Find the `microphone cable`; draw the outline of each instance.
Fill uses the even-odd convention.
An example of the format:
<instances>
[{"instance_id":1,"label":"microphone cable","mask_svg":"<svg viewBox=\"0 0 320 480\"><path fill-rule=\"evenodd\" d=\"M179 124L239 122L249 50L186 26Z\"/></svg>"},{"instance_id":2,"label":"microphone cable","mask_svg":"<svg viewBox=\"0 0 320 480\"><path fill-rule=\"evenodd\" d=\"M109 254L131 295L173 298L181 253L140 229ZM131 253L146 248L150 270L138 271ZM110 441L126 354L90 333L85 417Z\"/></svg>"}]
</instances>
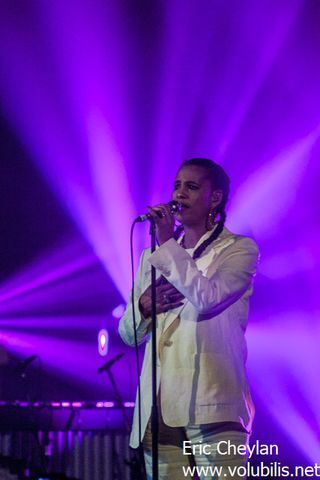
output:
<instances>
[{"instance_id":1,"label":"microphone cable","mask_svg":"<svg viewBox=\"0 0 320 480\"><path fill-rule=\"evenodd\" d=\"M141 438L141 399L140 370L140 363L139 348L137 336L137 330L135 308L135 297L134 293L135 285L134 259L133 244L133 233L135 225L140 220L135 219L131 226L130 235L130 245L131 267L131 274L132 286L131 293L132 313L134 333L134 340L135 346L134 344L135 351L137 370L137 382L138 388L137 386L138 396L138 422L139 442L139 446L141 446L142 439Z\"/></svg>"}]
</instances>

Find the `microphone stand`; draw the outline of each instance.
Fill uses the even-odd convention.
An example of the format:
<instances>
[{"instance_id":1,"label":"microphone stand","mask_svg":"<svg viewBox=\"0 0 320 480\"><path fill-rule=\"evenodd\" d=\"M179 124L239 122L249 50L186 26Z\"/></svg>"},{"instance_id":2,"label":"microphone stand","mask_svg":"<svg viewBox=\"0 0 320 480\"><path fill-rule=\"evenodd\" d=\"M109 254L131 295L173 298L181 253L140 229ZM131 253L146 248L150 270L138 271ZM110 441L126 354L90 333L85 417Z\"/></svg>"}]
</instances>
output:
<instances>
[{"instance_id":1,"label":"microphone stand","mask_svg":"<svg viewBox=\"0 0 320 480\"><path fill-rule=\"evenodd\" d=\"M29 380L28 372L28 368L37 358L40 360L41 370L42 375L42 363L40 357L37 355L32 355L26 359L19 365L15 369L17 375L22 379L25 384L26 388L26 399L29 405L28 408L30 417L30 421L31 433L33 436L36 448L38 449L40 467L46 474L48 470L49 462L45 452L45 448L48 444L47 434L44 435L44 445L42 445L39 439L38 432L38 427L37 416L32 406L32 404L36 398L35 395L34 389L32 389ZM34 460L34 451L29 449L27 460L28 468L35 470L36 464L36 460ZM39 395L39 392L36 393Z\"/></svg>"},{"instance_id":2,"label":"microphone stand","mask_svg":"<svg viewBox=\"0 0 320 480\"><path fill-rule=\"evenodd\" d=\"M156 270L154 266L151 266L151 290L152 312L151 320L152 342L151 346L152 350L152 401L151 420L152 442L152 480L158 480L158 439L159 423L158 416L157 393L157 338L156 333L157 329L156 306ZM150 221L151 249L152 254L155 250L156 246L155 223L152 218Z\"/></svg>"},{"instance_id":3,"label":"microphone stand","mask_svg":"<svg viewBox=\"0 0 320 480\"><path fill-rule=\"evenodd\" d=\"M129 434L130 428L130 424L125 406L119 390L115 381L111 368L113 364L119 359L119 354L117 357L98 369L98 373L105 371L107 374L113 390L115 400L122 413L124 424L126 434ZM129 460L124 460L125 465L129 466L130 472L130 480L141 480L145 478L144 466L138 460L134 454L131 454ZM113 467L113 479L121 479L121 471L119 459L119 455L114 446L114 450L113 454L114 458Z\"/></svg>"},{"instance_id":4,"label":"microphone stand","mask_svg":"<svg viewBox=\"0 0 320 480\"><path fill-rule=\"evenodd\" d=\"M99 373L106 372L107 374L113 390L115 402L120 409L121 410L124 422L125 432L128 433L130 427L129 422L127 415L126 409L124 406L122 397L118 388L111 370L114 363L119 359L120 355L119 355L105 365L99 368L97 372ZM115 446L113 446L114 451L113 452L113 465L112 463L113 477L115 479L121 479L121 471L119 459L119 454L116 450ZM130 462L125 462L131 467Z\"/></svg>"}]
</instances>

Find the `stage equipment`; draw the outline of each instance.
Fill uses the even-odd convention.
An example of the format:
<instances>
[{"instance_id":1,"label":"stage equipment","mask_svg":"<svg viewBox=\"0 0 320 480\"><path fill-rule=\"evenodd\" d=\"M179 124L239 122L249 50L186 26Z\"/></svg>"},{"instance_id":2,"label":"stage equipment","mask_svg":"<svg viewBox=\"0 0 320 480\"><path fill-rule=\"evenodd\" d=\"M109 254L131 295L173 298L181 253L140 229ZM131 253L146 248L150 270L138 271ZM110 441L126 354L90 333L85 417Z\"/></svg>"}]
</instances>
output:
<instances>
[{"instance_id":1,"label":"stage equipment","mask_svg":"<svg viewBox=\"0 0 320 480\"><path fill-rule=\"evenodd\" d=\"M128 436L125 431L123 415L120 406L111 401L89 402L76 401L46 402L21 402L17 400L13 402L0 402L0 457L8 462L4 468L10 469L8 465L20 465L20 474L22 465L25 478L34 479L44 472L41 463L37 441L41 445L46 457L47 468L44 477L53 478L54 472L60 472L59 480L70 478L81 480L102 480L118 478L125 480L133 480L132 474L126 462L130 455L128 444ZM127 415L131 417L134 404L130 402L123 402L122 407L126 409ZM66 429L68 420L74 411L74 419L71 426ZM113 475L117 469L117 478Z\"/></svg>"}]
</instances>

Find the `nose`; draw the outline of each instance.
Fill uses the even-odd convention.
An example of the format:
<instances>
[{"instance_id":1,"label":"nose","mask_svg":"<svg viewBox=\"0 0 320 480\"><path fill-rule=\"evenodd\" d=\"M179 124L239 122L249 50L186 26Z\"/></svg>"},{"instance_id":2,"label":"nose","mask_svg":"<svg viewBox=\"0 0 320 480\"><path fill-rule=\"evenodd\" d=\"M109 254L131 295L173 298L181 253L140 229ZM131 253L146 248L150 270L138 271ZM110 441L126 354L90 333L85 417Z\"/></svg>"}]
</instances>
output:
<instances>
[{"instance_id":1,"label":"nose","mask_svg":"<svg viewBox=\"0 0 320 480\"><path fill-rule=\"evenodd\" d=\"M178 187L174 192L174 196L178 199L182 199L187 197L186 191L184 187L182 186Z\"/></svg>"}]
</instances>

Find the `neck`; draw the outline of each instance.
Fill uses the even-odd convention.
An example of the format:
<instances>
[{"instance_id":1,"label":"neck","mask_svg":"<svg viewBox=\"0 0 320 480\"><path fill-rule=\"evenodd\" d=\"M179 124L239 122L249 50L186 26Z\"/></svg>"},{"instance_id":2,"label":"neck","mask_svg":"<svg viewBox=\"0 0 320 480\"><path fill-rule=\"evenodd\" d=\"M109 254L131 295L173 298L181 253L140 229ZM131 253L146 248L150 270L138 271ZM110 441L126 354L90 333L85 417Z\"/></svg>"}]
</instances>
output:
<instances>
[{"instance_id":1,"label":"neck","mask_svg":"<svg viewBox=\"0 0 320 480\"><path fill-rule=\"evenodd\" d=\"M185 248L193 248L197 244L199 240L207 231L205 227L206 226L199 225L201 226L191 226L193 227L184 226L184 230L185 234L184 241Z\"/></svg>"}]
</instances>

